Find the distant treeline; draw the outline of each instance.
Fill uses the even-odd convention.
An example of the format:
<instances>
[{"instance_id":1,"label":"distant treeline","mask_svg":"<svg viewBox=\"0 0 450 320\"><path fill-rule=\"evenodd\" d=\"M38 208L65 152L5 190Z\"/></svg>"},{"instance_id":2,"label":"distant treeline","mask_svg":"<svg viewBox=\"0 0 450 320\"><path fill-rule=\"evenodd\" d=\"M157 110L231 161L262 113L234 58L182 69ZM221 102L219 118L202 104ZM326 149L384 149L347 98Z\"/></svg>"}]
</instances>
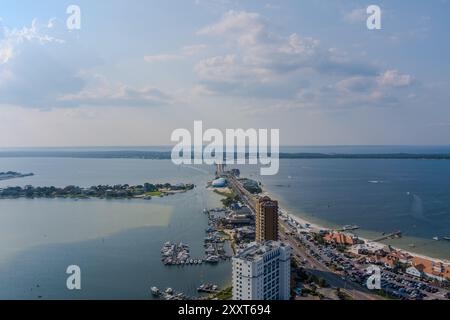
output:
<instances>
[{"instance_id":1,"label":"distant treeline","mask_svg":"<svg viewBox=\"0 0 450 320\"><path fill-rule=\"evenodd\" d=\"M163 151L135 151L128 150L124 151L0 151L0 158L17 158L21 157L26 158L38 157L61 158L86 158L109 159L149 159L164 160L171 159L171 152ZM417 159L440 160L450 160L450 154L417 154L413 153L365 154L336 154L314 153L279 153L279 159ZM245 158L249 158L248 153Z\"/></svg>"}]
</instances>

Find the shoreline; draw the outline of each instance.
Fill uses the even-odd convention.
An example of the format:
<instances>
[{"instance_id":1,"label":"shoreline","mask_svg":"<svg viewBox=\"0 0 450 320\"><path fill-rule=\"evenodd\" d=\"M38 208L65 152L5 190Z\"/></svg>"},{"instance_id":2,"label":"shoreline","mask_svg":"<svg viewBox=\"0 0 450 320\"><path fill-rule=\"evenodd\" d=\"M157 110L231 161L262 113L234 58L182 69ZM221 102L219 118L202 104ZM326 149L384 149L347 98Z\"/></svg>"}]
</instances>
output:
<instances>
[{"instance_id":1,"label":"shoreline","mask_svg":"<svg viewBox=\"0 0 450 320\"><path fill-rule=\"evenodd\" d=\"M34 176L34 173L29 173L25 174L13 172L14 173L8 174L6 173L0 174L0 181L6 181L10 180L23 178L30 177Z\"/></svg>"},{"instance_id":2,"label":"shoreline","mask_svg":"<svg viewBox=\"0 0 450 320\"><path fill-rule=\"evenodd\" d=\"M330 230L336 231L335 229L324 226L307 220L307 218L296 215L291 212L283 207L279 206L279 211L303 226L309 225L309 227L304 229L311 231ZM443 258L435 258L428 256L425 254L421 254L410 250L404 249L391 245L392 248L397 251L403 252L412 256L428 260L435 262L441 262L446 264L450 264L450 260ZM379 245L388 246L388 245L381 242L375 242L371 240L364 237L358 236L358 238L362 240L366 243L375 243ZM270 191L264 190L262 194L272 197L273 195ZM351 231L345 232L343 233L352 233Z\"/></svg>"},{"instance_id":3,"label":"shoreline","mask_svg":"<svg viewBox=\"0 0 450 320\"><path fill-rule=\"evenodd\" d=\"M310 222L289 212L283 208L280 208L285 214L299 223L303 225L308 224L311 226L307 230L317 231L324 230L334 230L327 227L321 226ZM406 253L412 256L421 258L436 262L442 262L448 264L450 264L449 260L441 258L435 258L422 254L417 253L410 250L407 250L393 246L391 246L394 250ZM375 243L380 245L389 246L380 242L375 242L369 239L359 236L357 237L362 240L366 243ZM350 231L346 233L351 233Z\"/></svg>"}]
</instances>

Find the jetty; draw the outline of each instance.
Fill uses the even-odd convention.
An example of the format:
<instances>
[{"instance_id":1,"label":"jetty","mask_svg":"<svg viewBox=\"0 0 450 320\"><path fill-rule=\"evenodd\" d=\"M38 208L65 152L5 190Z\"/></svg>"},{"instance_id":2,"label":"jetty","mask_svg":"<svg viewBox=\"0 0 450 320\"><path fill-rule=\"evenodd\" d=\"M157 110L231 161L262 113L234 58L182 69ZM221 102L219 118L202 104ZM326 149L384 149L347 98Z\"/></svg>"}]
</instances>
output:
<instances>
[{"instance_id":1,"label":"jetty","mask_svg":"<svg viewBox=\"0 0 450 320\"><path fill-rule=\"evenodd\" d=\"M372 240L374 242L378 242L389 239L394 238L401 238L402 236L402 231L398 231L385 235L382 236L382 237Z\"/></svg>"}]
</instances>

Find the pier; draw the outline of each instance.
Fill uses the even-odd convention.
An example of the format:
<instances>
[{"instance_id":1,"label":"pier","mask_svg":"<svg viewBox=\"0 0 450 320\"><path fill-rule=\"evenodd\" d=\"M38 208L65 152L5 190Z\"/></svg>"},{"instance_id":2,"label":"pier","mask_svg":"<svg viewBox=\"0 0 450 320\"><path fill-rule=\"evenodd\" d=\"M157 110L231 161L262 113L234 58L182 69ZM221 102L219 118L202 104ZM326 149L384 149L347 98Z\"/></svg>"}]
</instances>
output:
<instances>
[{"instance_id":1,"label":"pier","mask_svg":"<svg viewBox=\"0 0 450 320\"><path fill-rule=\"evenodd\" d=\"M379 238L372 240L374 242L378 242L392 238L398 238L402 237L402 233L401 231L397 231L383 236Z\"/></svg>"}]
</instances>

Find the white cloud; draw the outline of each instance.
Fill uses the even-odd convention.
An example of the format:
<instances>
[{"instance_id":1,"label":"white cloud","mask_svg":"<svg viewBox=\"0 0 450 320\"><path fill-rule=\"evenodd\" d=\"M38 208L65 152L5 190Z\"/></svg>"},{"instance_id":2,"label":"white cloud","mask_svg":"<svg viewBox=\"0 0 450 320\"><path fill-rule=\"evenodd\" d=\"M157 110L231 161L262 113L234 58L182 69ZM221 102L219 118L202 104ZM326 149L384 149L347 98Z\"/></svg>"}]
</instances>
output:
<instances>
[{"instance_id":1,"label":"white cloud","mask_svg":"<svg viewBox=\"0 0 450 320\"><path fill-rule=\"evenodd\" d=\"M388 70L379 76L377 80L380 85L384 86L401 87L405 87L410 85L413 81L413 77L410 75L404 74L400 74L399 71L395 70Z\"/></svg>"},{"instance_id":2,"label":"white cloud","mask_svg":"<svg viewBox=\"0 0 450 320\"><path fill-rule=\"evenodd\" d=\"M179 53L166 53L154 55L150 55L144 56L144 61L151 63L162 62L172 61L177 60L182 60L188 57L190 57L196 55L200 53L207 48L207 46L203 44L197 44L195 45L183 46Z\"/></svg>"},{"instance_id":3,"label":"white cloud","mask_svg":"<svg viewBox=\"0 0 450 320\"><path fill-rule=\"evenodd\" d=\"M256 34L261 32L264 27L262 23L262 17L257 13L241 11L235 11L231 10L224 14L221 20L217 23L206 27L198 31L198 35L221 35L238 32L245 37L251 34ZM245 30L245 34L241 32Z\"/></svg>"},{"instance_id":4,"label":"white cloud","mask_svg":"<svg viewBox=\"0 0 450 320\"><path fill-rule=\"evenodd\" d=\"M0 41L0 65L6 63L11 60L14 56L15 49L19 46L25 42L32 42L34 41L40 44L53 43L63 43L64 41L55 37L53 37L47 34L40 32L38 23L35 18L32 22L30 27L24 27L20 29L10 29L6 27L2 28L3 37Z\"/></svg>"},{"instance_id":5,"label":"white cloud","mask_svg":"<svg viewBox=\"0 0 450 320\"><path fill-rule=\"evenodd\" d=\"M376 84L376 80L372 77L354 76L356 77L352 77L341 80L336 84L336 87L340 93L352 93L356 92L361 93L365 93L372 89Z\"/></svg>"},{"instance_id":6,"label":"white cloud","mask_svg":"<svg viewBox=\"0 0 450 320\"><path fill-rule=\"evenodd\" d=\"M149 86L139 87L134 87L126 85L122 83L112 83L103 76L99 75L88 75L90 79L96 79L89 86L76 93L65 95L59 98L59 101L71 105L81 106L90 105L118 106L127 107L140 107L165 105L171 102L172 100L171 96L154 87Z\"/></svg>"},{"instance_id":7,"label":"white cloud","mask_svg":"<svg viewBox=\"0 0 450 320\"><path fill-rule=\"evenodd\" d=\"M272 94L278 98L284 95L286 99L292 98L307 79L304 75L313 72L315 76L355 75L368 76L375 76L378 72L376 68L369 63L355 61L352 57L337 50L323 48L319 40L309 37L304 37L296 33L286 36L272 31L266 19L257 13L247 12L227 11L219 22L203 28L197 34L202 35L213 36L225 39L223 48L230 52L224 55L206 58L197 63L195 70L202 81L202 85L207 87L210 91L227 94L233 93L237 94L263 96L268 97Z\"/></svg>"},{"instance_id":8,"label":"white cloud","mask_svg":"<svg viewBox=\"0 0 450 320\"><path fill-rule=\"evenodd\" d=\"M298 32L286 36L274 31L266 19L258 13L247 12L227 11L218 22L200 29L197 35L210 36L224 40L222 47L225 54L201 59L194 69L200 80L198 93L206 92L209 96L213 94L260 100L259 106L270 104L279 106L327 108L334 107L341 108L359 106L394 105L405 96L392 88L411 85L412 80L411 76L401 74L395 70L382 71L374 62L358 60L353 56L336 48L326 48L318 39L301 36ZM361 11L355 12L351 13L354 20Z\"/></svg>"},{"instance_id":9,"label":"white cloud","mask_svg":"<svg viewBox=\"0 0 450 320\"><path fill-rule=\"evenodd\" d=\"M18 29L12 29L4 28L4 36L0 43L0 105L8 105L41 109L50 109L60 107L78 107L82 105L139 106L151 106L167 104L171 99L168 95L157 89L150 86L135 87L120 83L114 84L101 77L93 75L89 70L97 64L90 52L86 53L79 48L76 43L67 42L51 35L49 31L56 32L53 22L43 25L38 24L37 20L33 20L31 26ZM163 59L168 57L160 57L156 59Z\"/></svg>"},{"instance_id":10,"label":"white cloud","mask_svg":"<svg viewBox=\"0 0 450 320\"><path fill-rule=\"evenodd\" d=\"M57 21L57 19L56 18L52 18L48 21L47 26L48 29L54 28Z\"/></svg>"},{"instance_id":11,"label":"white cloud","mask_svg":"<svg viewBox=\"0 0 450 320\"><path fill-rule=\"evenodd\" d=\"M151 63L160 62L164 62L168 61L179 60L183 57L177 54L159 54L157 55L148 55L144 57L144 60L147 62Z\"/></svg>"},{"instance_id":12,"label":"white cloud","mask_svg":"<svg viewBox=\"0 0 450 320\"><path fill-rule=\"evenodd\" d=\"M366 8L358 8L351 11L344 16L344 20L351 23L363 22L367 20L368 16L367 13Z\"/></svg>"},{"instance_id":13,"label":"white cloud","mask_svg":"<svg viewBox=\"0 0 450 320\"><path fill-rule=\"evenodd\" d=\"M9 43L5 42L7 43L4 43L0 44L0 64L2 64L6 63L12 58L13 54L13 46Z\"/></svg>"},{"instance_id":14,"label":"white cloud","mask_svg":"<svg viewBox=\"0 0 450 320\"><path fill-rule=\"evenodd\" d=\"M0 43L0 105L14 105L26 107L45 108L50 108L59 94L73 92L80 89L83 85L82 80L77 77L76 72L77 62L70 50L64 51L66 47L65 41L52 35L46 25L41 25L35 18L29 27L11 29L7 27L3 27L3 37ZM61 53L61 55L53 55L53 51Z\"/></svg>"},{"instance_id":15,"label":"white cloud","mask_svg":"<svg viewBox=\"0 0 450 320\"><path fill-rule=\"evenodd\" d=\"M200 53L206 49L207 47L207 45L203 44L196 44L198 45L194 45L184 46L182 49L182 55L187 56L192 56Z\"/></svg>"}]
</instances>

